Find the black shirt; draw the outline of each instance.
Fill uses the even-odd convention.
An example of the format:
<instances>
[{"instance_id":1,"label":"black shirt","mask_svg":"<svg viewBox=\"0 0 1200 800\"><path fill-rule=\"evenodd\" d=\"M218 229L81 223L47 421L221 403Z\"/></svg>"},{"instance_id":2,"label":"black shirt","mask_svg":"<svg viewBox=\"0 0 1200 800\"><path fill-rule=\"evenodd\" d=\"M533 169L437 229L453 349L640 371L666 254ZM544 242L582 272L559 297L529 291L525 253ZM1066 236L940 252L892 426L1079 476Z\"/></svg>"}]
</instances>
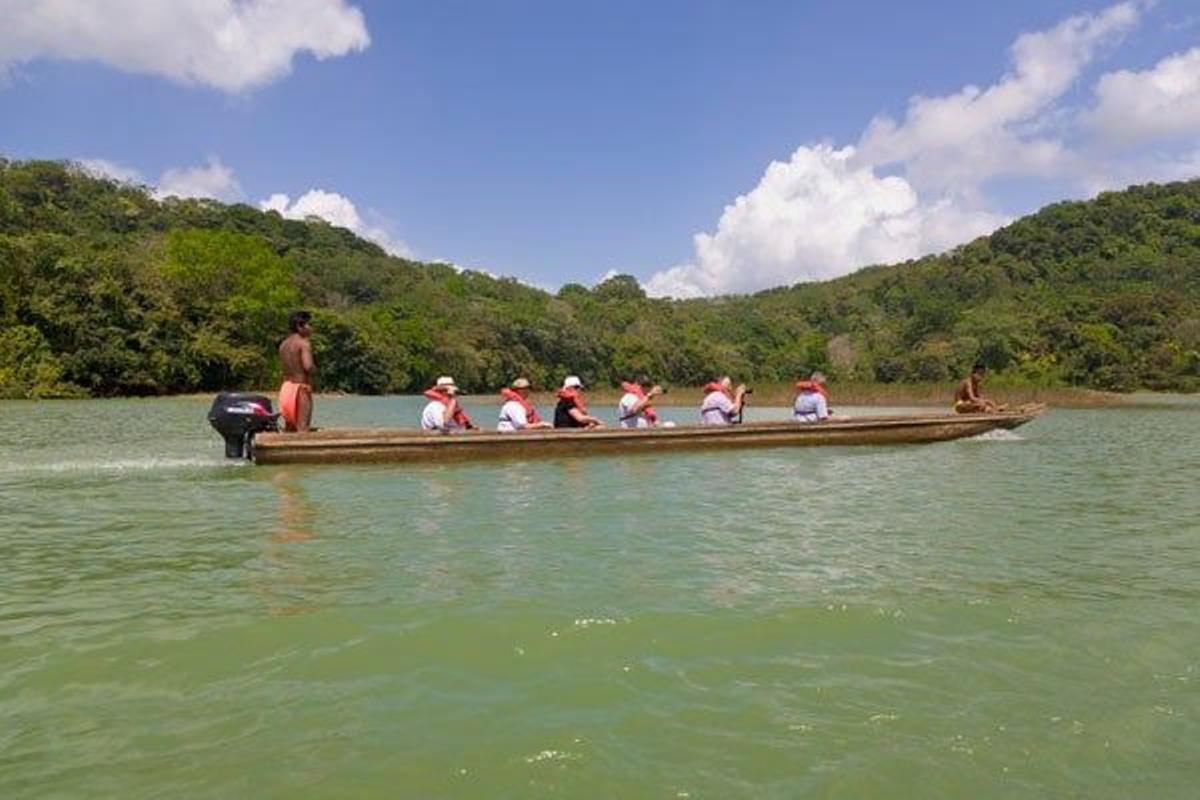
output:
<instances>
[{"instance_id":1,"label":"black shirt","mask_svg":"<svg viewBox=\"0 0 1200 800\"><path fill-rule=\"evenodd\" d=\"M566 399L560 399L556 405L554 417L554 428L579 428L586 427L586 424L578 421L568 412L577 406L573 401Z\"/></svg>"}]
</instances>

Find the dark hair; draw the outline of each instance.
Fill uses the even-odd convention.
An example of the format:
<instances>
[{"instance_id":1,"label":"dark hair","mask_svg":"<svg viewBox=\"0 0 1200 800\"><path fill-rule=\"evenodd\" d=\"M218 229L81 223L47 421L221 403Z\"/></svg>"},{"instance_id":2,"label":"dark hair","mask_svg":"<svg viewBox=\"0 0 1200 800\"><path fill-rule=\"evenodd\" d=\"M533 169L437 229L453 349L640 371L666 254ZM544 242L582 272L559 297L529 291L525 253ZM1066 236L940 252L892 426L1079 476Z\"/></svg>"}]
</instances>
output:
<instances>
[{"instance_id":1,"label":"dark hair","mask_svg":"<svg viewBox=\"0 0 1200 800\"><path fill-rule=\"evenodd\" d=\"M986 365L981 361L976 361L972 367L972 372L982 372L986 371Z\"/></svg>"},{"instance_id":2,"label":"dark hair","mask_svg":"<svg viewBox=\"0 0 1200 800\"><path fill-rule=\"evenodd\" d=\"M288 319L288 327L290 332L294 333L298 332L301 327L309 323L311 319L311 312L303 310L299 310L291 313Z\"/></svg>"}]
</instances>

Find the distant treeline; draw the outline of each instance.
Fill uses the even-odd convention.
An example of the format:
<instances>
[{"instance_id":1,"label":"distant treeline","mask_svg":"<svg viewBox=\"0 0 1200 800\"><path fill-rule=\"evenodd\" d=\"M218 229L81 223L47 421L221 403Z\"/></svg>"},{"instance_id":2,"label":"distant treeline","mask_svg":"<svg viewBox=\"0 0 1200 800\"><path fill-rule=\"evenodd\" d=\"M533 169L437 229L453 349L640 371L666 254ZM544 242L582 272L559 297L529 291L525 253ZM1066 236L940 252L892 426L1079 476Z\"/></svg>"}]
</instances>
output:
<instances>
[{"instance_id":1,"label":"distant treeline","mask_svg":"<svg viewBox=\"0 0 1200 800\"><path fill-rule=\"evenodd\" d=\"M244 205L192 199L155 200L145 189L93 177L69 163L0 161L0 397L143 395L272 386L278 378L274 352L292 308L313 309L320 389L365 393L409 392L425 388L440 374L452 374L467 390L487 392L522 374L545 388L571 372L602 385L642 371L663 382L696 385L725 372L747 381L787 381L817 367L836 379L877 382L950 381L980 358L1008 383L1117 389L1200 389L1200 180L1103 194L1095 201L1057 204L944 255L866 269L841 279L740 296L684 301L648 299L634 278L620 275L592 288L570 283L553 295L509 279L388 256L377 246L319 220L294 221Z\"/></svg>"}]
</instances>

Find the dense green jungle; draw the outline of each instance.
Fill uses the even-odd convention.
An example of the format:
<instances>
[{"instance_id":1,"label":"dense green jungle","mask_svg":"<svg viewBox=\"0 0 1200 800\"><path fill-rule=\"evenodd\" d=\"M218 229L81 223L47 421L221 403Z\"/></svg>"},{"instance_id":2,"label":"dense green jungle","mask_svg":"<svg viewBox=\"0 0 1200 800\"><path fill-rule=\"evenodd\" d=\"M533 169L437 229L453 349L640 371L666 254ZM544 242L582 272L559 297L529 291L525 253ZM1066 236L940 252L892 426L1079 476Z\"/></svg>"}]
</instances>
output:
<instances>
[{"instance_id":1,"label":"dense green jungle","mask_svg":"<svg viewBox=\"0 0 1200 800\"><path fill-rule=\"evenodd\" d=\"M274 353L293 308L313 310L319 391L394 393L423 389L439 374L451 374L469 391L491 391L521 373L545 388L572 372L599 386L642 371L661 381L694 386L724 372L749 381L780 382L820 367L836 381L896 383L952 380L979 358L991 368L999 385L1193 391L1200 389L1200 180L1107 192L1090 201L1057 203L949 252L894 265L868 267L837 280L783 287L751 295L685 300L649 299L632 276L617 276L590 288L573 282L552 293L488 273L391 257L376 245L318 219L292 220L242 204L175 198L156 200L148 189L95 177L70 162L0 160L0 398L148 395L273 386L278 377Z\"/></svg>"}]
</instances>

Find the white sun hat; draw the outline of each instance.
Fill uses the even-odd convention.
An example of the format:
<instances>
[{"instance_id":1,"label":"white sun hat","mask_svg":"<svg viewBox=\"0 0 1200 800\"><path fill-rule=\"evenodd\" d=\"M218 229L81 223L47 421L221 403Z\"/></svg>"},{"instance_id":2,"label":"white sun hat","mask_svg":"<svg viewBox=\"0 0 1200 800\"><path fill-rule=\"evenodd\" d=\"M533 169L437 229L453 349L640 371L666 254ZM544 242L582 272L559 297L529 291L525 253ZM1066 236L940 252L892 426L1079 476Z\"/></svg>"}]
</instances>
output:
<instances>
[{"instance_id":1,"label":"white sun hat","mask_svg":"<svg viewBox=\"0 0 1200 800\"><path fill-rule=\"evenodd\" d=\"M570 375L564 380L563 387L564 389L575 388L583 388L583 384L579 377L574 375Z\"/></svg>"}]
</instances>

